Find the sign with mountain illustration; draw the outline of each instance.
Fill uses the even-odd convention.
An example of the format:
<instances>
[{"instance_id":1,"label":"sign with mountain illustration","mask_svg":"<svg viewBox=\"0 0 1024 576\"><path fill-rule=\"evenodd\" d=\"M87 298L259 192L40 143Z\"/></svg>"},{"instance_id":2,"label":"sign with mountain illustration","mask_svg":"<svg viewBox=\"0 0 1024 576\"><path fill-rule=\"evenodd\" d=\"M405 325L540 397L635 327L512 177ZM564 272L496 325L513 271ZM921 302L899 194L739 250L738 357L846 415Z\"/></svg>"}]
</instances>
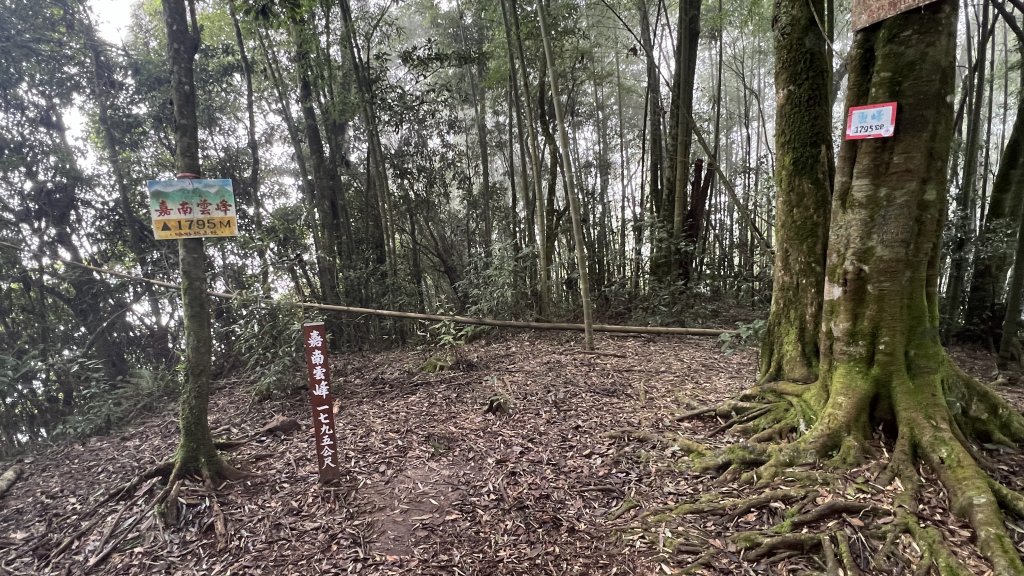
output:
<instances>
[{"instance_id":1,"label":"sign with mountain illustration","mask_svg":"<svg viewBox=\"0 0 1024 576\"><path fill-rule=\"evenodd\" d=\"M936 0L853 0L851 8L853 29L857 31L876 23L912 9L921 7Z\"/></svg>"},{"instance_id":2,"label":"sign with mountain illustration","mask_svg":"<svg viewBox=\"0 0 1024 576\"><path fill-rule=\"evenodd\" d=\"M231 179L195 179L184 180L147 181L150 200L150 212L155 238L159 240L168 240L203 237L237 236L237 217Z\"/></svg>"}]
</instances>

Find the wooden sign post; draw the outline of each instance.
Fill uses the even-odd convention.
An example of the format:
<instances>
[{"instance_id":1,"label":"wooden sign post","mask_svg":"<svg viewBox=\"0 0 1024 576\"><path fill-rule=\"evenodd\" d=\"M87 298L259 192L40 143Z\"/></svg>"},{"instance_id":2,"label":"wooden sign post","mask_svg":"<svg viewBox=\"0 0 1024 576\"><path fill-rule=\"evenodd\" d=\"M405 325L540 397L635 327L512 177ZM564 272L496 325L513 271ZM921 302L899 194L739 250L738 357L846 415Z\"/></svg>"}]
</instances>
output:
<instances>
[{"instance_id":1,"label":"wooden sign post","mask_svg":"<svg viewBox=\"0 0 1024 576\"><path fill-rule=\"evenodd\" d=\"M309 396L311 401L318 468L321 483L328 483L340 477L338 450L334 423L333 398L330 388L330 367L327 355L327 337L324 323L305 323L303 327L303 344L306 358L309 387Z\"/></svg>"}]
</instances>

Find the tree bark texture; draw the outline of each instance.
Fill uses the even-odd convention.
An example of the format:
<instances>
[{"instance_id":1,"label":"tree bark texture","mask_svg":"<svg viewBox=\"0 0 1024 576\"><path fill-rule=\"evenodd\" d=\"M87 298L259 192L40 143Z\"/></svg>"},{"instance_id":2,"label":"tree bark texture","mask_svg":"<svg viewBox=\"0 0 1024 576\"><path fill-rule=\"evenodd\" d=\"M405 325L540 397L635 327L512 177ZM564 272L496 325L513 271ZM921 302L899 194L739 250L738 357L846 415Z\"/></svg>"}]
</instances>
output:
<instances>
[{"instance_id":1,"label":"tree bark texture","mask_svg":"<svg viewBox=\"0 0 1024 576\"><path fill-rule=\"evenodd\" d=\"M297 18L292 23L291 28L295 49L298 95L313 181L314 190L313 201L317 216L320 242L316 256L320 293L326 303L340 304L340 291L338 283L338 232L333 215L336 211L336 182L328 163L325 147L316 112L313 62L310 43L316 40L305 18Z\"/></svg>"},{"instance_id":2,"label":"tree bark texture","mask_svg":"<svg viewBox=\"0 0 1024 576\"><path fill-rule=\"evenodd\" d=\"M224 477L227 467L220 458L214 445L208 422L208 409L211 381L211 364L212 342L210 315L207 297L206 262L203 239L179 239L179 252L186 347L185 360L185 381L180 398L180 440L173 478L196 474L215 479ZM163 0L163 13L167 36L168 62L171 74L171 89L174 106L176 151L175 160L178 172L200 175L198 128L194 76L194 61L199 45L199 30L190 26L184 0Z\"/></svg>"},{"instance_id":3,"label":"tree bark texture","mask_svg":"<svg viewBox=\"0 0 1024 576\"><path fill-rule=\"evenodd\" d=\"M993 321L1002 320L996 305L1003 300L1003 289L1011 262L1010 249L1014 235L1019 227L1022 202L1024 198L1024 98L1024 82L1018 90L1018 104L1015 118L1010 135L1003 150L997 172L992 185L991 198L983 226L981 248L976 258L965 318L965 325L987 331ZM986 334L985 342L991 334Z\"/></svg>"},{"instance_id":4,"label":"tree bark texture","mask_svg":"<svg viewBox=\"0 0 1024 576\"><path fill-rule=\"evenodd\" d=\"M780 0L775 3L773 24L776 60L775 79L777 89L776 136L776 210L772 302L760 356L759 379L763 381L780 380L810 383L817 379L818 337L821 319L821 301L834 169L833 159L828 52L815 16L824 10L824 0Z\"/></svg>"},{"instance_id":5,"label":"tree bark texture","mask_svg":"<svg viewBox=\"0 0 1024 576\"><path fill-rule=\"evenodd\" d=\"M953 224L954 242L950 257L949 283L946 291L945 334L948 338L959 330L964 299L971 246L974 242L975 232L973 222L977 200L976 187L978 172L979 141L986 80L987 43L990 35L988 21L990 12L988 3L982 3L982 19L979 27L975 61L970 66L976 71L969 84L972 93L969 97L969 114L967 119L962 183L957 198Z\"/></svg>"},{"instance_id":6,"label":"tree bark texture","mask_svg":"<svg viewBox=\"0 0 1024 576\"><path fill-rule=\"evenodd\" d=\"M845 142L841 148L831 220L824 295L819 382L810 396L812 404L821 404L814 426L801 440L818 454L837 452L841 462L863 449L859 446L879 427L897 432L892 468L911 471L917 458L930 466L949 493L952 510L968 520L977 532L977 545L999 574L1024 574L1024 566L1005 530L1002 515L985 472L979 468L963 436L986 442L998 437L1011 443L1024 439L1024 419L986 387L963 374L948 359L940 341L938 284L942 229L946 208L946 175L953 131L957 1L941 0L914 11L903 13L857 33L850 54L848 106L874 101L899 100L901 110L894 138Z\"/></svg>"},{"instance_id":7,"label":"tree bark texture","mask_svg":"<svg viewBox=\"0 0 1024 576\"><path fill-rule=\"evenodd\" d=\"M682 0L680 4L678 28L676 75L672 107L673 125L673 154L670 155L674 162L671 248L670 252L672 259L670 269L673 275L681 273L683 257L681 253L684 233L686 209L688 205L687 188L689 181L690 157L692 145L693 123L693 106L697 58L698 54L702 0Z\"/></svg>"}]
</instances>

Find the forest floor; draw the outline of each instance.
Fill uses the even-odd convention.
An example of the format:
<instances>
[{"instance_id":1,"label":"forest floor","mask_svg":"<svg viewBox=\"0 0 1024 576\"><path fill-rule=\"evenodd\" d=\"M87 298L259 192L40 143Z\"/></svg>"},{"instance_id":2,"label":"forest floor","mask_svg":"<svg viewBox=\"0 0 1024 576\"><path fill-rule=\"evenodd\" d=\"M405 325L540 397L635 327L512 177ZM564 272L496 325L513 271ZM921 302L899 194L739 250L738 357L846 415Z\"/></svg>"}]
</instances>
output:
<instances>
[{"instance_id":1,"label":"forest floor","mask_svg":"<svg viewBox=\"0 0 1024 576\"><path fill-rule=\"evenodd\" d=\"M0 502L0 574L413 574L492 575L585 574L675 574L701 556L708 561L695 574L820 574L819 553L784 552L761 562L748 562L728 537L741 530L768 530L794 502L769 501L653 523L645 513L701 498L740 499L764 492L724 483L691 470L678 448L615 432L632 429L724 447L735 438L709 434L718 424L714 419L677 421L679 413L726 399L752 384L756 359L752 349L724 355L713 338L597 336L598 353L582 352L580 335L491 334L461 349L454 369L428 374L420 369L436 350L427 348L336 355L334 365L338 441L346 476L334 487L321 487L317 481L308 401L300 387L292 399L253 403L244 380L220 381L211 404L211 427L224 437L255 436L229 453L230 462L256 476L212 489L200 483L187 483L178 496L182 509L179 525L167 528L151 511L156 481L141 483L124 498L100 504L111 490L172 455L178 437L173 407L121 433L48 448L22 460L25 475ZM873 516L833 515L805 528L840 530L849 535L853 555L866 567L880 544L863 535L868 527L892 521L893 494L900 486L873 486L871 470L856 470L806 496L799 504L809 510L834 499L869 501L875 505ZM920 523L938 527L957 556L981 575L989 570L973 548L971 529L948 513L945 495L932 483L924 492ZM1002 480L1020 489L1024 458L1019 453L991 453ZM982 379L990 378L993 360L983 353L958 351L960 364ZM295 418L304 428L292 434L258 435L260 429L277 415ZM503 393L512 401L508 416L484 414L489 398ZM1024 390L1002 389L1018 407L1024 406ZM1011 533L1024 551L1024 528L1013 524ZM914 543L900 541L909 559L915 558Z\"/></svg>"}]
</instances>

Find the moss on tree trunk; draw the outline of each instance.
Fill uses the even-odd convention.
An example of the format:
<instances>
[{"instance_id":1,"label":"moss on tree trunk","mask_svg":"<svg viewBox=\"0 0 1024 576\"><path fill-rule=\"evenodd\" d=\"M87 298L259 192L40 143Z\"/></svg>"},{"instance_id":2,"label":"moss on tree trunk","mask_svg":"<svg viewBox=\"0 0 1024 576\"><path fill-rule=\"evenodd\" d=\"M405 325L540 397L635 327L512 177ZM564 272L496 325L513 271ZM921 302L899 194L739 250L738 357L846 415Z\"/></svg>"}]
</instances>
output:
<instances>
[{"instance_id":1,"label":"moss on tree trunk","mask_svg":"<svg viewBox=\"0 0 1024 576\"><path fill-rule=\"evenodd\" d=\"M940 0L859 31L850 50L848 106L897 100L900 112L893 138L844 142L840 152L832 204L824 282L817 380L809 384L764 381L724 408L738 417L715 431L731 427L751 435L751 443L700 459L703 470L722 470L767 486L789 467L825 459L841 470L874 454L867 444L880 429L893 444L892 456L878 484L884 486L898 476L908 488L903 497L908 510L890 532L915 537L926 552L922 562L945 566L948 573L966 573L943 547L934 530L919 527L914 515L919 463L932 469L948 494L951 509L972 524L978 548L998 574L1024 574L1024 565L1005 529L1002 507L1015 515L1024 510L1024 496L995 483L978 464L979 442L1015 445L1024 442L1024 417L986 386L967 376L950 361L939 339L939 280L941 239L947 203L946 169L952 141L957 0ZM794 87L780 80L779 92L787 96ZM795 437L792 441L766 445L762 442ZM793 300L779 300L779 305L792 305ZM776 342L787 343L776 333Z\"/></svg>"},{"instance_id":2,"label":"moss on tree trunk","mask_svg":"<svg viewBox=\"0 0 1024 576\"><path fill-rule=\"evenodd\" d=\"M814 16L824 12L824 0L776 2L773 23L776 59L777 112L776 143L776 248L773 271L772 303L761 353L759 374L762 381L785 380L799 382L813 382L817 377L818 337L832 178L834 173L831 128L831 106L829 96L829 74L831 65L827 58L827 47Z\"/></svg>"},{"instance_id":3,"label":"moss on tree trunk","mask_svg":"<svg viewBox=\"0 0 1024 576\"><path fill-rule=\"evenodd\" d=\"M186 346L185 360L186 368L185 381L180 400L180 444L175 456L175 466L171 476L171 483L185 476L201 476L212 481L234 476L234 471L221 460L215 448L208 423L208 404L210 391L212 338L207 289L204 243L202 239L179 240L179 251ZM163 10L168 42L168 53L175 118L176 164L179 172L198 176L200 172L198 131L193 66L199 43L198 29L190 24L183 0L163 0Z\"/></svg>"},{"instance_id":4,"label":"moss on tree trunk","mask_svg":"<svg viewBox=\"0 0 1024 576\"><path fill-rule=\"evenodd\" d=\"M806 435L790 447L779 451L782 462L805 455L832 456L843 466L863 455L862 444L879 427L895 435L898 451L891 465L902 472L913 471L913 459L922 459L936 471L949 493L953 510L967 518L977 531L979 549L992 561L997 573L1021 573L1024 568L1003 528L1001 510L971 452L969 441L994 435L1020 442L1022 417L950 365L939 338L938 285L942 228L946 210L946 169L952 139L956 16L956 1L944 0L896 17L858 33L850 54L849 106L873 102L899 101L900 113L894 138L845 142L841 149L832 214L824 293L819 380L812 395L821 405L820 416ZM960 396L962 405L952 412L948 398ZM984 411L1005 416L1002 421L985 417Z\"/></svg>"}]
</instances>

